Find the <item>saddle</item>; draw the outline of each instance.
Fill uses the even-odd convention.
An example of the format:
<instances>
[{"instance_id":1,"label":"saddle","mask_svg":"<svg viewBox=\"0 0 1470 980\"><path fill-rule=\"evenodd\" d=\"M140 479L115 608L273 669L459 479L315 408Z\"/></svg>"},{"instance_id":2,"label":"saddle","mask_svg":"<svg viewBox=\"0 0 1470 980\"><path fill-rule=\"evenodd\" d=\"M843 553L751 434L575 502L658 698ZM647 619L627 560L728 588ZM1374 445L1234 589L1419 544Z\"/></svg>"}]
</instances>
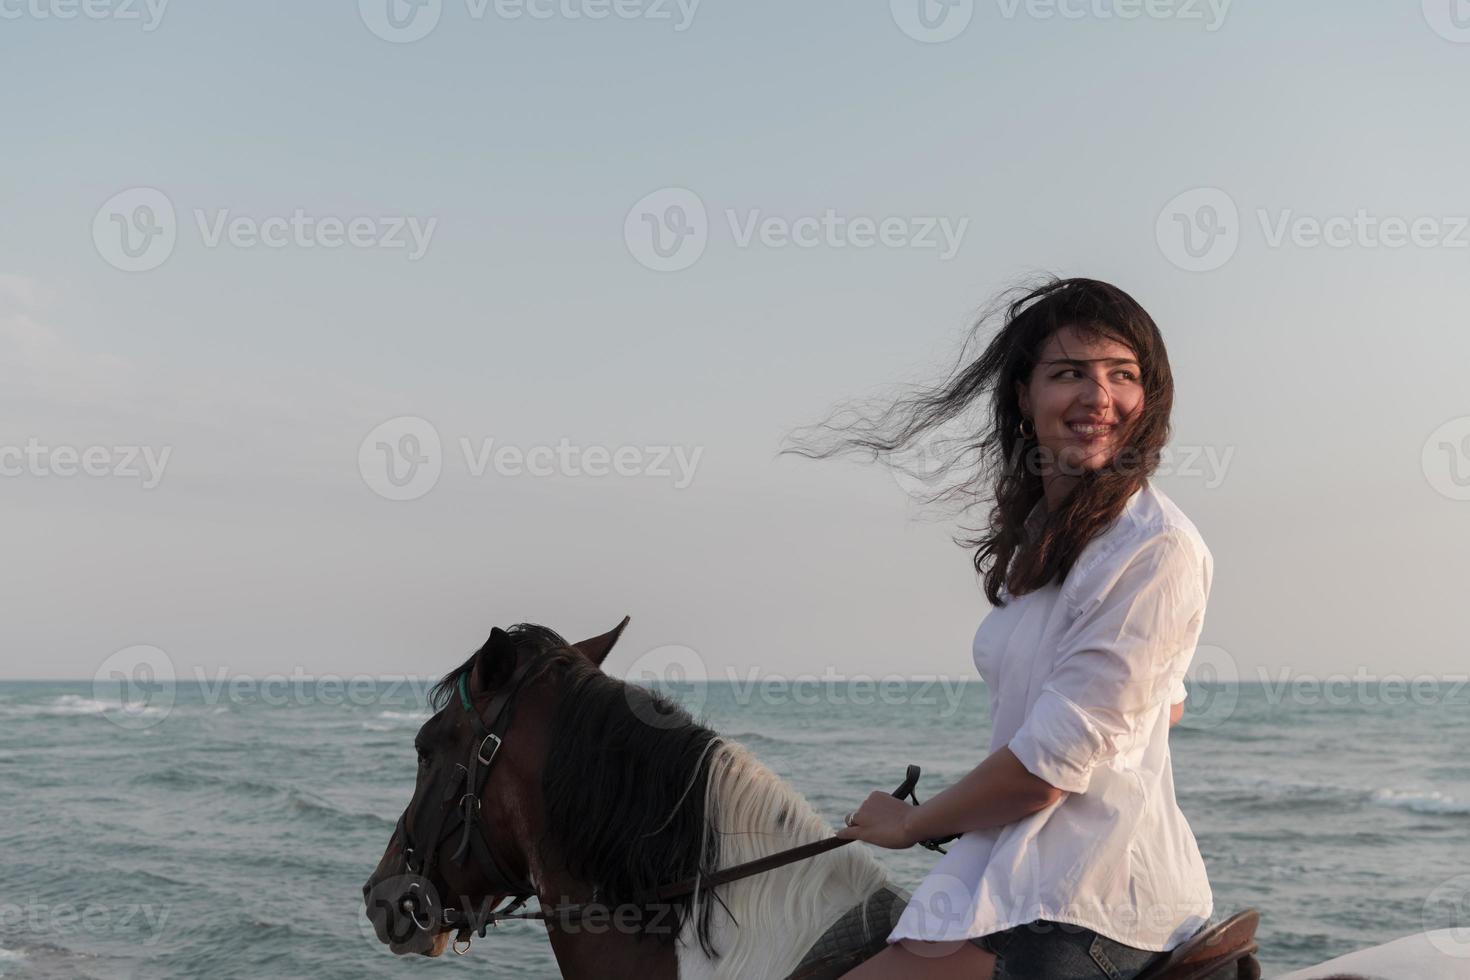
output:
<instances>
[{"instance_id":1,"label":"saddle","mask_svg":"<svg viewBox=\"0 0 1470 980\"><path fill-rule=\"evenodd\" d=\"M1245 909L1217 924L1207 927L1172 951L1167 958L1153 965L1137 976L1136 980L1260 980L1261 970L1255 955L1259 948L1255 936L1259 921L1259 913L1253 909Z\"/></svg>"}]
</instances>

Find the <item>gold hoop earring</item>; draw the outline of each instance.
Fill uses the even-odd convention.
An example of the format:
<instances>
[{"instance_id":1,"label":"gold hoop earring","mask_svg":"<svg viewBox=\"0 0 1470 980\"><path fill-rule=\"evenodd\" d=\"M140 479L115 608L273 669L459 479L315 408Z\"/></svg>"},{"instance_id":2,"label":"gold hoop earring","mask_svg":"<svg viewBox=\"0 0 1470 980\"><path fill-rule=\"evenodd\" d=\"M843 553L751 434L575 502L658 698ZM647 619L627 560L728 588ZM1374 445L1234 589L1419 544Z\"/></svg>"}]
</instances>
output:
<instances>
[{"instance_id":1,"label":"gold hoop earring","mask_svg":"<svg viewBox=\"0 0 1470 980\"><path fill-rule=\"evenodd\" d=\"M1034 438L1036 434L1033 421L1030 432L1026 432L1026 423L1030 421L1029 417L1023 416L1017 427L1017 434L1024 440Z\"/></svg>"}]
</instances>

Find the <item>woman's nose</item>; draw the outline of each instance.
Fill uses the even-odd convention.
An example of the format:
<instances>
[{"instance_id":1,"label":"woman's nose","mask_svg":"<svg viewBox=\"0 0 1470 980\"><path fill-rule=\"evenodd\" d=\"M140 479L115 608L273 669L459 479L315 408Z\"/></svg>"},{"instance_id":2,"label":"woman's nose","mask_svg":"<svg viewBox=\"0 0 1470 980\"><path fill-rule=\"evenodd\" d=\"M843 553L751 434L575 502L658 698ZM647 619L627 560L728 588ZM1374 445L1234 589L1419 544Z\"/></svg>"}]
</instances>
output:
<instances>
[{"instance_id":1,"label":"woman's nose","mask_svg":"<svg viewBox=\"0 0 1470 980\"><path fill-rule=\"evenodd\" d=\"M1108 406L1111 401L1111 394L1107 385L1094 379L1090 379L1090 383L1085 386L1080 401L1089 406Z\"/></svg>"}]
</instances>

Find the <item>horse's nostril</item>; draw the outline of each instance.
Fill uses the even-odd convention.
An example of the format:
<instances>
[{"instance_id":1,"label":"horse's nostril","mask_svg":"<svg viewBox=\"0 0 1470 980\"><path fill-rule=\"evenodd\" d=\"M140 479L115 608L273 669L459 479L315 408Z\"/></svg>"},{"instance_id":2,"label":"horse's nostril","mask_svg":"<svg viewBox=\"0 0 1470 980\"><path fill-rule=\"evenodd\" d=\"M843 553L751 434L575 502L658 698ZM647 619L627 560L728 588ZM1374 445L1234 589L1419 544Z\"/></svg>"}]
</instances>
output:
<instances>
[{"instance_id":1,"label":"horse's nostril","mask_svg":"<svg viewBox=\"0 0 1470 980\"><path fill-rule=\"evenodd\" d=\"M362 892L365 899L368 897L372 889L372 885L371 880L362 886Z\"/></svg>"}]
</instances>

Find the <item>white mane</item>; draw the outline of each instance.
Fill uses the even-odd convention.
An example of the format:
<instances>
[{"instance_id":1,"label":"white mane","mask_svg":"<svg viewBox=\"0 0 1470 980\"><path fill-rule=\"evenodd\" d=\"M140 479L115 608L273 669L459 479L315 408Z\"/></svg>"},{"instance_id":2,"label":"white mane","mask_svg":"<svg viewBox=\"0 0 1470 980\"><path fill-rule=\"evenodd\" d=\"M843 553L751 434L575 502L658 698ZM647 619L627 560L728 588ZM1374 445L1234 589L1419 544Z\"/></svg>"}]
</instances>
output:
<instances>
[{"instance_id":1,"label":"white mane","mask_svg":"<svg viewBox=\"0 0 1470 980\"><path fill-rule=\"evenodd\" d=\"M710 893L698 890L692 898L690 913L679 939L678 974L681 980L735 980L739 978L779 978L788 975L836 918L888 882L886 872L858 841L817 856L717 887L717 894L734 916L735 923ZM774 852L832 836L833 830L789 783L769 770L739 742L720 738L712 751L706 790L705 846L713 835L718 841L718 867L723 868L753 860ZM720 955L713 960L705 955L694 932L703 904L711 906L711 943Z\"/></svg>"}]
</instances>

